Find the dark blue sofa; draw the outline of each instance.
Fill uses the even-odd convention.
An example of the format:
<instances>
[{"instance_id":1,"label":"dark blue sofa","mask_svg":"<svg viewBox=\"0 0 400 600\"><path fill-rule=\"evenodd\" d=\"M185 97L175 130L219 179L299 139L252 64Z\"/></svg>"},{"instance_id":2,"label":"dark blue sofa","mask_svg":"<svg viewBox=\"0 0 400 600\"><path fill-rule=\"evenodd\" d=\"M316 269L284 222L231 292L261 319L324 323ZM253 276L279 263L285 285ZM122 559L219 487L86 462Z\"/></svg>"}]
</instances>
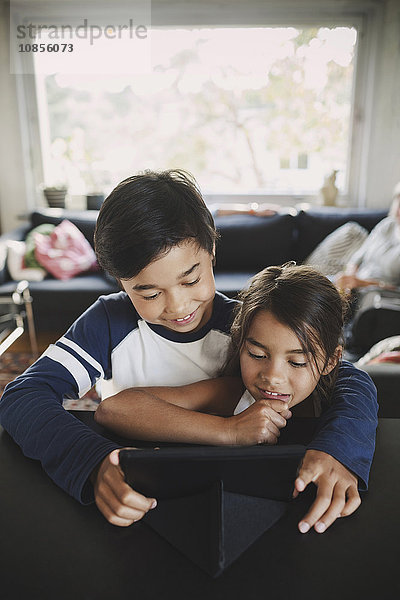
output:
<instances>
[{"instance_id":1,"label":"dark blue sofa","mask_svg":"<svg viewBox=\"0 0 400 600\"><path fill-rule=\"evenodd\" d=\"M386 211L325 209L324 208L305 211L297 211L292 209L286 213L264 218L247 215L234 215L215 218L216 224L221 236L217 249L215 273L217 289L231 297L244 287L251 276L266 266L284 263L291 259L301 263L317 245L330 233L348 221L355 221L370 230L386 215ZM89 306L102 294L106 294L119 290L117 282L102 271L77 276L67 281L62 281L49 277L41 282L31 282L30 287L37 330L64 330ZM30 224L0 236L0 245L8 239L23 240L31 229L43 223L59 224L63 219L69 219L79 228L92 245L97 211L73 211L58 209L38 209L30 214ZM14 289L17 283L11 280L6 265L2 264L0 270L0 295L9 295Z\"/></svg>"}]
</instances>

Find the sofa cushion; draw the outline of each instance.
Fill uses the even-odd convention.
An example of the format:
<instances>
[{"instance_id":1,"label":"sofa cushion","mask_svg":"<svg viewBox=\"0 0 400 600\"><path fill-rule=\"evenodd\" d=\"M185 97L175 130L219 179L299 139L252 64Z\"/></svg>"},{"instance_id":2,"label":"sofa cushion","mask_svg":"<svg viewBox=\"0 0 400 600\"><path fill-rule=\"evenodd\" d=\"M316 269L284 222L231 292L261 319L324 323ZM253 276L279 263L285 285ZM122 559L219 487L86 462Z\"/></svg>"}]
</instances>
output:
<instances>
[{"instance_id":1,"label":"sofa cushion","mask_svg":"<svg viewBox=\"0 0 400 600\"><path fill-rule=\"evenodd\" d=\"M235 297L239 291L248 286L249 282L252 277L257 271L253 272L232 271L216 272L215 275L215 279L216 289L220 292L229 297Z\"/></svg>"},{"instance_id":2,"label":"sofa cushion","mask_svg":"<svg viewBox=\"0 0 400 600\"><path fill-rule=\"evenodd\" d=\"M35 247L35 256L39 263L50 273L55 277L62 280L66 280L71 278L78 274L98 268L95 254L93 249L82 233L73 223L68 220L63 220L60 224L56 226L50 235L44 235L36 231L34 235Z\"/></svg>"},{"instance_id":3,"label":"sofa cushion","mask_svg":"<svg viewBox=\"0 0 400 600\"><path fill-rule=\"evenodd\" d=\"M27 280L28 281L42 281L47 274L44 268L38 267L26 267L25 259L26 245L24 241L10 240L7 243L7 267L11 278L15 281Z\"/></svg>"},{"instance_id":4,"label":"sofa cushion","mask_svg":"<svg viewBox=\"0 0 400 600\"><path fill-rule=\"evenodd\" d=\"M216 259L216 272L223 271L242 271L255 273L267 266L275 264L281 264L293 258L293 246L295 217L289 214L282 214L269 217L260 217L249 215L232 215L221 217L216 217L215 222L222 239L217 246Z\"/></svg>"},{"instance_id":5,"label":"sofa cushion","mask_svg":"<svg viewBox=\"0 0 400 600\"><path fill-rule=\"evenodd\" d=\"M26 235L29 230L26 226L23 226L5 233L0 236L0 286L3 284L8 282L11 276L10 276L7 265L7 243L14 240L19 241L23 241Z\"/></svg>"},{"instance_id":6,"label":"sofa cushion","mask_svg":"<svg viewBox=\"0 0 400 600\"><path fill-rule=\"evenodd\" d=\"M70 280L47 279L40 283L34 282L30 283L29 287L33 301L33 310L38 330L64 330L70 325L92 304L96 301L99 296L120 291L117 282L113 283L98 273L89 273L76 276Z\"/></svg>"},{"instance_id":7,"label":"sofa cushion","mask_svg":"<svg viewBox=\"0 0 400 600\"><path fill-rule=\"evenodd\" d=\"M369 365L364 365L360 368L368 373L372 379L377 389L379 407L378 418L400 418L400 404L398 391L400 387L400 366L397 364L371 364Z\"/></svg>"},{"instance_id":8,"label":"sofa cushion","mask_svg":"<svg viewBox=\"0 0 400 600\"><path fill-rule=\"evenodd\" d=\"M368 231L357 223L350 221L332 232L320 243L306 259L303 263L316 267L322 273L327 276L335 275L342 270L350 262L353 255L361 246L369 234Z\"/></svg>"},{"instance_id":9,"label":"sofa cushion","mask_svg":"<svg viewBox=\"0 0 400 600\"><path fill-rule=\"evenodd\" d=\"M29 282L30 294L33 300L32 306L37 330L51 331L66 330L89 306L95 302L100 295L104 295L120 291L117 282L98 273L90 273L77 276L69 280L61 280L48 278L40 282ZM9 296L14 292L17 285L15 281L9 281L0 286L0 296Z\"/></svg>"},{"instance_id":10,"label":"sofa cushion","mask_svg":"<svg viewBox=\"0 0 400 600\"><path fill-rule=\"evenodd\" d=\"M370 232L380 220L387 216L387 211L378 210L374 211L369 210L323 209L319 210L300 211L296 218L297 238L295 244L295 252L297 260L302 261L315 249L317 245L331 233L339 227L350 221L355 221Z\"/></svg>"},{"instance_id":11,"label":"sofa cushion","mask_svg":"<svg viewBox=\"0 0 400 600\"><path fill-rule=\"evenodd\" d=\"M41 224L48 223L56 225L60 224L64 220L68 220L74 224L84 235L93 248L94 246L94 233L98 212L99 211L76 211L53 208L45 208L43 209L33 211L31 215L31 222L32 228L36 227Z\"/></svg>"}]
</instances>

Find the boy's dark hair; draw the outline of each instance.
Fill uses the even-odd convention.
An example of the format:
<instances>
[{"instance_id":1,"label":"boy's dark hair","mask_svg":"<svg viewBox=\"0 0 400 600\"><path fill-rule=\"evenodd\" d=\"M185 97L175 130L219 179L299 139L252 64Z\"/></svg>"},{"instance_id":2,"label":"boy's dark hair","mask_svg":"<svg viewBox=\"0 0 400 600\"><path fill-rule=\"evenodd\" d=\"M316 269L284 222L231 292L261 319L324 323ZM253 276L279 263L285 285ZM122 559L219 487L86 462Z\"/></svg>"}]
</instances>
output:
<instances>
[{"instance_id":1,"label":"boy's dark hair","mask_svg":"<svg viewBox=\"0 0 400 600\"><path fill-rule=\"evenodd\" d=\"M182 170L169 170L161 172L146 171L128 178L119 183L106 199L101 207L97 221L95 233L95 249L100 266L117 279L129 279L136 276L140 271L169 249L192 239L199 247L211 254L214 254L214 246L218 236L212 216L205 203L195 180L190 174Z\"/></svg>"},{"instance_id":2,"label":"boy's dark hair","mask_svg":"<svg viewBox=\"0 0 400 600\"><path fill-rule=\"evenodd\" d=\"M297 265L293 262L280 266L270 266L253 277L248 288L242 291L238 297L241 302L237 307L234 321L231 330L231 343L224 372L228 374L238 374L240 353L255 315L261 310L270 311L278 321L289 327L296 335L305 353L312 356L315 366L318 370L317 360L322 358L323 364L321 372L328 366L329 361L334 355L337 346L343 344L343 325L348 303L331 281L312 267ZM336 378L339 364L330 373L321 377L316 389L322 394L322 400L328 400Z\"/></svg>"}]
</instances>

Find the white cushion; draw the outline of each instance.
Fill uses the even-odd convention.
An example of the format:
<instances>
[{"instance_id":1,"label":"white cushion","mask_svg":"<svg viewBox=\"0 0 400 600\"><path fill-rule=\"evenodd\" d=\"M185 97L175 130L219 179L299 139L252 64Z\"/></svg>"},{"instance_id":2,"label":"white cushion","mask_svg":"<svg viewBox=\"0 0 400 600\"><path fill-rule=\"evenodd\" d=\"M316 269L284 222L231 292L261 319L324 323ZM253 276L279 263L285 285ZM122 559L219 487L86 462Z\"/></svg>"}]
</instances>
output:
<instances>
[{"instance_id":1,"label":"white cushion","mask_svg":"<svg viewBox=\"0 0 400 600\"><path fill-rule=\"evenodd\" d=\"M40 268L24 268L23 263L26 245L24 241L8 240L7 243L7 267L12 279L16 281L26 280L29 281L42 281L47 274L45 270Z\"/></svg>"}]
</instances>

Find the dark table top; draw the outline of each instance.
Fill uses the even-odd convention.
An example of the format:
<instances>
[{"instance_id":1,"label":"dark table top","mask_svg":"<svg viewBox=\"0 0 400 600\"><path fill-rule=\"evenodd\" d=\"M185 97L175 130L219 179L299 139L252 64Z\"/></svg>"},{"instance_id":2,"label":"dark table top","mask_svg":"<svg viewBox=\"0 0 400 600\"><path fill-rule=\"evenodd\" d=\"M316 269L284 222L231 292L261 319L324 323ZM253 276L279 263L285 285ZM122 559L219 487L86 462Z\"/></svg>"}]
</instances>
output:
<instances>
[{"instance_id":1,"label":"dark table top","mask_svg":"<svg viewBox=\"0 0 400 600\"><path fill-rule=\"evenodd\" d=\"M370 480L370 490L364 495L361 507L354 515L339 520L324 534L310 533L303 535L297 531L297 522L306 510L311 497L305 493L293 503L284 517L260 538L217 579L213 579L171 546L142 521L127 528L118 528L108 523L94 505L82 506L54 485L37 463L24 457L18 447L6 433L0 429L0 596L2 600L71 600L124 600L128 598L186 600L223 599L258 600L262 598L307 600L396 598L400 595L398 541L400 534L400 477L400 419L384 419L379 422L376 452Z\"/></svg>"}]
</instances>

